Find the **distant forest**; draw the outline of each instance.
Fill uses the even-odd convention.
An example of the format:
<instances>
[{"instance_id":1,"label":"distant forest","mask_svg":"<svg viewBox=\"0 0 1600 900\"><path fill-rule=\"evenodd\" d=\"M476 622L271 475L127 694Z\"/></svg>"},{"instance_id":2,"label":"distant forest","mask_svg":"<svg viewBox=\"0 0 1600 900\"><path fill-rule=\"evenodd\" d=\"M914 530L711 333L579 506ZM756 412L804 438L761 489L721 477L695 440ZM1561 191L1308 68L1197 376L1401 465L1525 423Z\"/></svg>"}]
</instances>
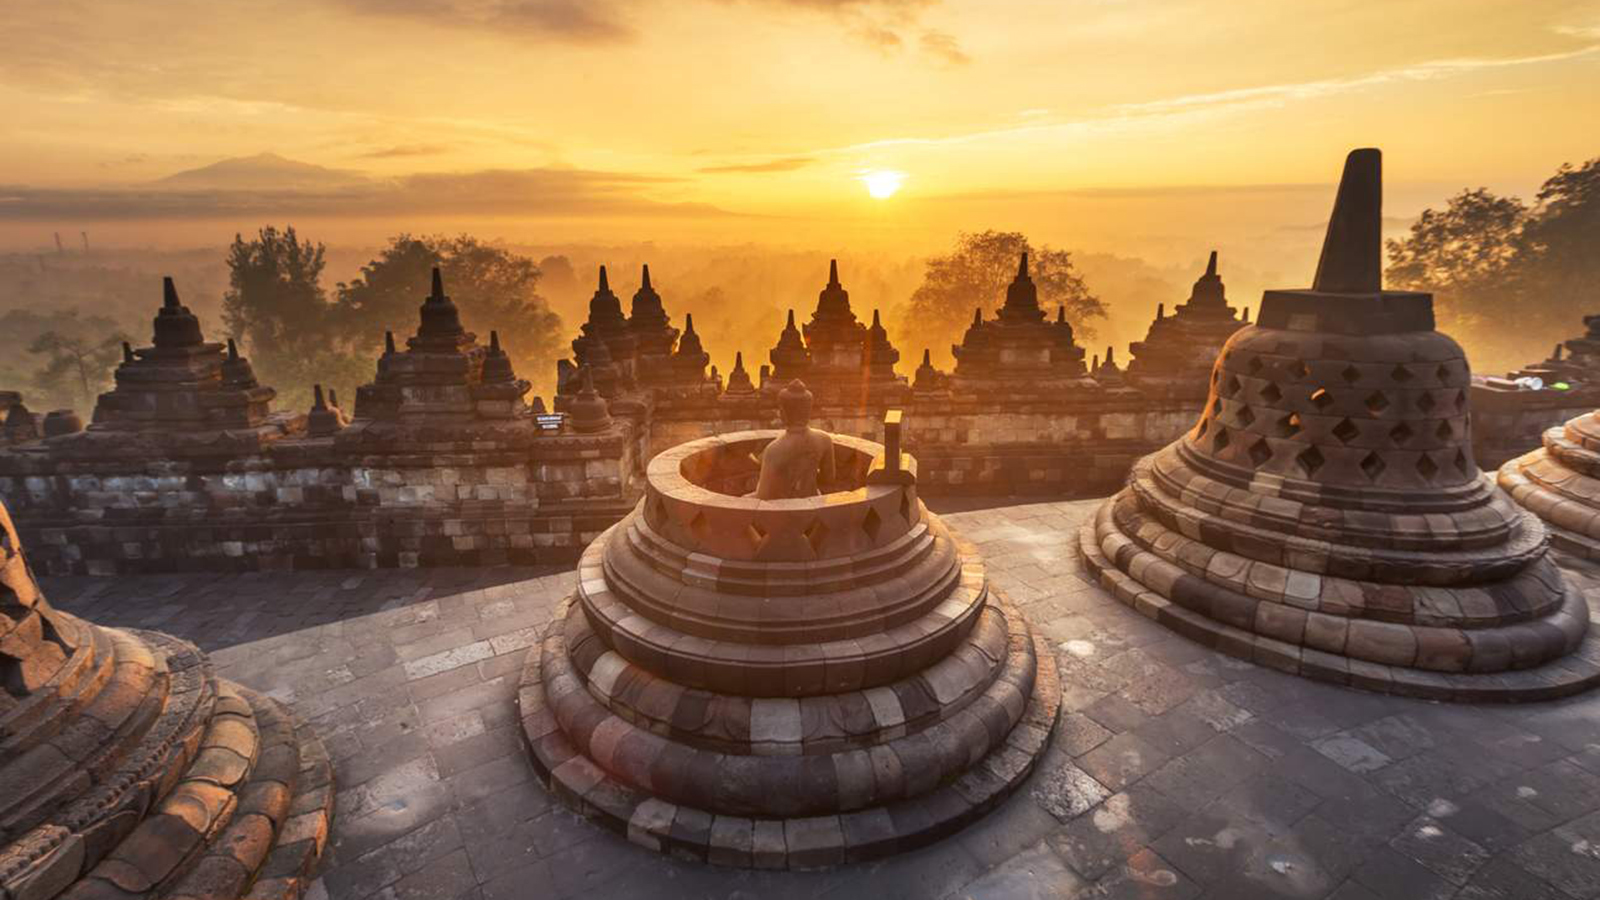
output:
<instances>
[{"instance_id":1,"label":"distant forest","mask_svg":"<svg viewBox=\"0 0 1600 900\"><path fill-rule=\"evenodd\" d=\"M121 357L120 342L148 343L162 273L175 276L183 301L201 317L209 339L238 338L263 381L279 389L279 408L306 407L313 382L335 387L348 398L370 377L387 328L401 341L413 332L431 266L439 264L466 325L484 340L492 328L538 394L550 395L555 367L585 318L598 264L609 263L612 287L627 309L644 262L676 325L691 311L713 362L726 371L735 352L764 361L789 308L806 318L824 282L829 253L755 246L666 248L649 245L530 247L487 242L471 235L397 235L379 248L329 247L291 227L265 226L223 248L168 251L102 250L0 255L0 389L21 390L34 410L70 406L87 415ZM1554 344L1582 332L1582 315L1600 312L1600 159L1561 167L1530 201L1469 188L1416 218L1408 232L1388 242L1388 286L1435 292L1439 327L1463 343L1476 370L1497 373L1545 358ZM1142 338L1158 303L1180 304L1199 271L1192 262L1158 265L1141 259L1034 245L1020 232L982 231L953 236L948 251L928 258L840 255L841 279L864 322L878 309L909 377L926 347L943 367L976 306L991 312L1001 303L1019 251L1030 250L1043 304L1063 307L1091 354ZM1254 309L1259 299L1233 290L1229 302ZM1223 256L1224 281L1236 271Z\"/></svg>"}]
</instances>

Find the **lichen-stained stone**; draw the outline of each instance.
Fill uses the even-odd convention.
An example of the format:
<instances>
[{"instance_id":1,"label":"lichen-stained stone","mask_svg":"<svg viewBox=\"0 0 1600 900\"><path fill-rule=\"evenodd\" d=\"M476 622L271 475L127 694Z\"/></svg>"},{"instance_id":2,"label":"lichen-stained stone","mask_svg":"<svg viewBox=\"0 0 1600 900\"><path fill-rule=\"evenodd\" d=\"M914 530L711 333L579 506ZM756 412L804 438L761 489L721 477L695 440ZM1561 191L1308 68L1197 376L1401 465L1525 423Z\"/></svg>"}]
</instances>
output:
<instances>
[{"instance_id":1,"label":"lichen-stained stone","mask_svg":"<svg viewBox=\"0 0 1600 900\"><path fill-rule=\"evenodd\" d=\"M880 444L812 431L830 443L837 480L818 495L766 500L726 492L753 487L746 463L761 458L784 485L805 483L786 467L822 465L813 454L762 454L775 432L742 432L691 442L658 455L649 465L645 496L635 511L592 543L580 562L576 589L526 660L519 699L527 745L537 771L562 801L646 847L715 864L760 868L817 869L893 853L935 840L987 812L1020 783L1043 751L1060 703L1053 655L1039 644L1019 611L989 586L977 553L924 508L916 496L915 459L905 454L893 465Z\"/></svg>"},{"instance_id":2,"label":"lichen-stained stone","mask_svg":"<svg viewBox=\"0 0 1600 900\"><path fill-rule=\"evenodd\" d=\"M216 678L202 655L192 646L158 633L103 629L52 608L33 581L8 512L0 505L0 595L7 625L0 661L9 688L0 706L8 727L0 765L0 892L20 900L122 896L299 898L325 846L332 806L331 769L318 739L273 701Z\"/></svg>"},{"instance_id":3,"label":"lichen-stained stone","mask_svg":"<svg viewBox=\"0 0 1600 900\"><path fill-rule=\"evenodd\" d=\"M1547 449L1509 465L1501 473L1502 492L1476 466L1468 440L1470 368L1458 344L1434 330L1431 295L1382 290L1379 247L1381 176L1378 150L1356 150L1348 159L1312 289L1266 292L1256 324L1233 332L1212 370L1205 409L1186 436L1134 465L1127 488L1107 501L1080 534L1081 557L1103 586L1130 606L1149 593L1169 601L1155 610L1157 621L1220 651L1292 673L1364 688L1438 699L1515 701L1554 697L1586 689L1597 679L1592 667L1565 664L1575 654L1591 657L1600 646L1584 593L1566 583L1547 556L1546 526L1512 499L1551 520L1558 540L1595 522L1579 508L1568 477L1546 475L1548 459L1595 458L1584 419L1547 437Z\"/></svg>"}]
</instances>

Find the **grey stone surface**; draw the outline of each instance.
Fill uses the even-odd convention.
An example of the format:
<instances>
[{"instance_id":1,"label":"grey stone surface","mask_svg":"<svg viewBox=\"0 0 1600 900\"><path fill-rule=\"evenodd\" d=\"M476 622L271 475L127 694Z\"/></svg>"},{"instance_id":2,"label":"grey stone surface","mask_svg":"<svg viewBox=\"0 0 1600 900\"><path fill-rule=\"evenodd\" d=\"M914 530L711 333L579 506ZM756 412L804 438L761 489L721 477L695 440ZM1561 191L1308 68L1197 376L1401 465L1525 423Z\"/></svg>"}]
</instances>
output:
<instances>
[{"instance_id":1,"label":"grey stone surface","mask_svg":"<svg viewBox=\"0 0 1600 900\"><path fill-rule=\"evenodd\" d=\"M538 784L515 732L515 672L575 574L517 568L45 579L54 604L107 625L160 628L195 642L235 681L295 705L322 734L334 759L339 795L321 892L332 898L693 897L813 898L1132 897L1540 898L1582 900L1600 893L1600 695L1522 706L1445 705L1341 689L1236 660L1189 643L1082 581L1074 556L1076 529L1095 501L980 509L946 519L980 547L992 578L1049 637L1060 665L1064 709L1055 742L1028 783L986 820L927 849L871 864L804 873L729 870L662 857L571 815ZM1587 590L1600 583L1600 569L1573 562L1567 573Z\"/></svg>"}]
</instances>

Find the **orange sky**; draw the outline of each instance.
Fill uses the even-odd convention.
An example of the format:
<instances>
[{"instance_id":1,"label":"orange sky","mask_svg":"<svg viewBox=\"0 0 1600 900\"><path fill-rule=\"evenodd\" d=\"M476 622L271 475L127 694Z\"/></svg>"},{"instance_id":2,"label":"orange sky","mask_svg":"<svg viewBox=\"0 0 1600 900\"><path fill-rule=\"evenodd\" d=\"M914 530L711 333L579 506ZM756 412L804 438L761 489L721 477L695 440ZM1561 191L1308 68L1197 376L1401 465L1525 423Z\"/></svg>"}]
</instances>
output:
<instances>
[{"instance_id":1,"label":"orange sky","mask_svg":"<svg viewBox=\"0 0 1600 900\"><path fill-rule=\"evenodd\" d=\"M946 245L957 228L1019 227L1060 244L1158 254L1187 242L1258 243L1318 224L1345 150L1361 144L1385 148L1392 215L1406 217L1463 186L1483 184L1528 196L1558 164L1600 155L1600 3L1562 0L1391 0L1385 3L1229 0L272 0L248 4L174 0L115 3L57 0L8 8L0 90L0 245L30 246L89 225L109 243L213 242L271 219L321 222L329 239L373 240L392 232L466 227L517 240L748 241L820 245L839 241L916 251ZM264 151L336 171L330 184L249 192L148 186L174 173ZM903 187L888 199L870 198L859 176L878 169L904 173Z\"/></svg>"}]
</instances>

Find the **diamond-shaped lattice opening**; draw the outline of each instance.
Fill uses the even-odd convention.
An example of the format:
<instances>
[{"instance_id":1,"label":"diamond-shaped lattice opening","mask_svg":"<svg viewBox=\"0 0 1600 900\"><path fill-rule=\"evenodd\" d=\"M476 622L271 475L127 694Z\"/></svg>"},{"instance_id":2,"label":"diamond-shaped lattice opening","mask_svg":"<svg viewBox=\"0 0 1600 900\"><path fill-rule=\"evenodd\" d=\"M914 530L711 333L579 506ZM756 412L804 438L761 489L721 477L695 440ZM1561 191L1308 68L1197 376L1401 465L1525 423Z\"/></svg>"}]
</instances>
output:
<instances>
[{"instance_id":1,"label":"diamond-shaped lattice opening","mask_svg":"<svg viewBox=\"0 0 1600 900\"><path fill-rule=\"evenodd\" d=\"M1372 452L1362 459L1359 465L1370 480L1376 481L1386 468L1386 464L1376 452Z\"/></svg>"},{"instance_id":2,"label":"diamond-shaped lattice opening","mask_svg":"<svg viewBox=\"0 0 1600 900\"><path fill-rule=\"evenodd\" d=\"M1208 419L1202 418L1198 423L1195 430L1194 437L1197 439L1202 438L1206 433L1208 429Z\"/></svg>"},{"instance_id":3,"label":"diamond-shaped lattice opening","mask_svg":"<svg viewBox=\"0 0 1600 900\"><path fill-rule=\"evenodd\" d=\"M1417 401L1417 405L1418 409L1425 413L1433 410L1436 405L1436 402L1431 393L1423 393Z\"/></svg>"},{"instance_id":4,"label":"diamond-shaped lattice opening","mask_svg":"<svg viewBox=\"0 0 1600 900\"><path fill-rule=\"evenodd\" d=\"M699 511L691 520L688 527L695 538L702 545L707 541L711 533L710 524L703 511Z\"/></svg>"},{"instance_id":5,"label":"diamond-shaped lattice opening","mask_svg":"<svg viewBox=\"0 0 1600 900\"><path fill-rule=\"evenodd\" d=\"M1426 480L1431 481L1438 473L1439 467L1428 454L1424 453L1418 461L1416 467L1419 474Z\"/></svg>"},{"instance_id":6,"label":"diamond-shaped lattice opening","mask_svg":"<svg viewBox=\"0 0 1600 900\"><path fill-rule=\"evenodd\" d=\"M1246 366L1247 373L1251 375L1257 375L1262 369L1265 366L1259 356L1252 356Z\"/></svg>"},{"instance_id":7,"label":"diamond-shaped lattice opening","mask_svg":"<svg viewBox=\"0 0 1600 900\"><path fill-rule=\"evenodd\" d=\"M1240 409L1237 415L1238 420L1241 425L1247 427L1254 422L1256 416L1249 406L1245 406Z\"/></svg>"},{"instance_id":8,"label":"diamond-shaped lattice opening","mask_svg":"<svg viewBox=\"0 0 1600 900\"><path fill-rule=\"evenodd\" d=\"M1391 379L1402 384L1409 381L1415 377L1414 373L1404 365L1396 365L1390 374Z\"/></svg>"},{"instance_id":9,"label":"diamond-shaped lattice opening","mask_svg":"<svg viewBox=\"0 0 1600 900\"><path fill-rule=\"evenodd\" d=\"M1440 420L1438 427L1436 429L1436 434L1440 441L1447 441L1454 437L1454 432L1453 428L1448 420Z\"/></svg>"},{"instance_id":10,"label":"diamond-shaped lattice opening","mask_svg":"<svg viewBox=\"0 0 1600 900\"><path fill-rule=\"evenodd\" d=\"M1302 360L1296 359L1291 362L1287 368L1288 373L1294 378L1299 379L1306 377L1310 372L1308 365Z\"/></svg>"},{"instance_id":11,"label":"diamond-shaped lattice opening","mask_svg":"<svg viewBox=\"0 0 1600 900\"><path fill-rule=\"evenodd\" d=\"M1322 388L1318 388L1310 395L1310 401L1320 410L1325 410L1334 403L1334 399L1326 389Z\"/></svg>"},{"instance_id":12,"label":"diamond-shaped lattice opening","mask_svg":"<svg viewBox=\"0 0 1600 900\"><path fill-rule=\"evenodd\" d=\"M1282 396L1281 390L1276 383L1268 383L1259 392L1262 399L1269 403L1276 403L1281 400Z\"/></svg>"},{"instance_id":13,"label":"diamond-shaped lattice opening","mask_svg":"<svg viewBox=\"0 0 1600 900\"><path fill-rule=\"evenodd\" d=\"M1222 390L1223 396L1230 397L1234 397L1241 389L1242 385L1238 378L1230 375Z\"/></svg>"},{"instance_id":14,"label":"diamond-shaped lattice opening","mask_svg":"<svg viewBox=\"0 0 1600 900\"><path fill-rule=\"evenodd\" d=\"M1300 433L1303 427L1298 413L1289 413L1279 419L1275 426L1279 436L1287 438L1296 436Z\"/></svg>"},{"instance_id":15,"label":"diamond-shaped lattice opening","mask_svg":"<svg viewBox=\"0 0 1600 900\"><path fill-rule=\"evenodd\" d=\"M1341 377L1348 383L1355 384L1361 377L1361 370L1352 364L1346 367L1341 373Z\"/></svg>"},{"instance_id":16,"label":"diamond-shaped lattice opening","mask_svg":"<svg viewBox=\"0 0 1600 900\"><path fill-rule=\"evenodd\" d=\"M1316 473L1325 463L1324 457L1316 447L1312 445L1296 457L1296 461L1302 471L1309 477L1313 477Z\"/></svg>"},{"instance_id":17,"label":"diamond-shaped lattice opening","mask_svg":"<svg viewBox=\"0 0 1600 900\"><path fill-rule=\"evenodd\" d=\"M814 519L802 533L816 555L820 556L828 534L828 527L819 519Z\"/></svg>"},{"instance_id":18,"label":"diamond-shaped lattice opening","mask_svg":"<svg viewBox=\"0 0 1600 900\"><path fill-rule=\"evenodd\" d=\"M751 523L746 526L747 535L754 549L759 551L764 544L768 536L768 532L757 524Z\"/></svg>"},{"instance_id":19,"label":"diamond-shaped lattice opening","mask_svg":"<svg viewBox=\"0 0 1600 900\"><path fill-rule=\"evenodd\" d=\"M1258 468L1270 460L1273 454L1272 448L1265 438L1259 438L1248 450L1248 454L1253 466Z\"/></svg>"},{"instance_id":20,"label":"diamond-shaped lattice opening","mask_svg":"<svg viewBox=\"0 0 1600 900\"><path fill-rule=\"evenodd\" d=\"M1385 395L1380 391L1375 391L1365 399L1364 403L1369 412L1375 415L1380 414L1389 408L1390 402Z\"/></svg>"},{"instance_id":21,"label":"diamond-shaped lattice opening","mask_svg":"<svg viewBox=\"0 0 1600 900\"><path fill-rule=\"evenodd\" d=\"M1345 418L1340 421L1332 430L1332 434L1342 442L1347 444L1360 435L1360 429L1349 419Z\"/></svg>"},{"instance_id":22,"label":"diamond-shaped lattice opening","mask_svg":"<svg viewBox=\"0 0 1600 900\"><path fill-rule=\"evenodd\" d=\"M876 542L877 538L882 526L882 520L875 508L869 508L861 524L862 529L871 541Z\"/></svg>"},{"instance_id":23,"label":"diamond-shaped lattice opening","mask_svg":"<svg viewBox=\"0 0 1600 900\"><path fill-rule=\"evenodd\" d=\"M1441 382L1448 382L1452 374L1450 365L1442 363L1436 368L1436 375Z\"/></svg>"},{"instance_id":24,"label":"diamond-shaped lattice opening","mask_svg":"<svg viewBox=\"0 0 1600 900\"><path fill-rule=\"evenodd\" d=\"M1458 449L1454 460L1454 464L1461 474L1465 475L1470 474L1471 464L1463 451Z\"/></svg>"},{"instance_id":25,"label":"diamond-shaped lattice opening","mask_svg":"<svg viewBox=\"0 0 1600 900\"><path fill-rule=\"evenodd\" d=\"M1231 441L1229 434L1226 428L1219 427L1213 439L1213 446L1214 450L1219 452L1228 446Z\"/></svg>"},{"instance_id":26,"label":"diamond-shaped lattice opening","mask_svg":"<svg viewBox=\"0 0 1600 900\"><path fill-rule=\"evenodd\" d=\"M1466 391L1458 391L1456 396L1455 403L1456 409L1458 413L1463 412L1467 409L1468 403L1468 396Z\"/></svg>"},{"instance_id":27,"label":"diamond-shaped lattice opening","mask_svg":"<svg viewBox=\"0 0 1600 900\"><path fill-rule=\"evenodd\" d=\"M912 521L912 506L909 490L902 490L899 506L899 512L903 520L909 525Z\"/></svg>"},{"instance_id":28,"label":"diamond-shaped lattice opening","mask_svg":"<svg viewBox=\"0 0 1600 900\"><path fill-rule=\"evenodd\" d=\"M1213 401L1211 408L1212 417L1220 416L1222 411L1222 405L1219 398Z\"/></svg>"},{"instance_id":29,"label":"diamond-shaped lattice opening","mask_svg":"<svg viewBox=\"0 0 1600 900\"><path fill-rule=\"evenodd\" d=\"M1389 434L1394 443L1402 445L1414 436L1414 431L1407 423L1401 422L1390 430Z\"/></svg>"}]
</instances>

